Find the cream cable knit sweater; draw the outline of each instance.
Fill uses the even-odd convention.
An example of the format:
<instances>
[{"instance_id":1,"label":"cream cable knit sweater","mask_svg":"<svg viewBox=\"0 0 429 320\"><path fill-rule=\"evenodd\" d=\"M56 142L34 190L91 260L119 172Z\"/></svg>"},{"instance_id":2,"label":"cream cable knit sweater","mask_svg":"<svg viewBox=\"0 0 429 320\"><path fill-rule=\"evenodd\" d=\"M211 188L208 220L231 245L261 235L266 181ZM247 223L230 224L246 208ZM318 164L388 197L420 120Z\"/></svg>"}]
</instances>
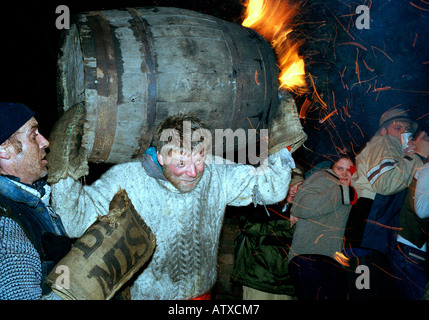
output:
<instances>
[{"instance_id":1,"label":"cream cable knit sweater","mask_svg":"<svg viewBox=\"0 0 429 320\"><path fill-rule=\"evenodd\" d=\"M282 167L280 153L275 153L265 160L268 164L264 174L254 174L253 167L229 162L223 159L212 159L211 164L206 164L204 175L196 189L188 193L180 193L170 182L149 177L140 162L133 162L114 166L92 185L84 186L70 178L65 179L52 186L52 199L55 210L61 217L69 236L78 237L95 221L98 215L105 215L108 211L109 202L120 187L126 190L137 211L152 230L157 240L157 245L152 259L147 267L137 279L131 288L132 299L190 299L208 292L215 283L217 276L218 244L225 209L227 205L236 206L245 206L252 202L252 191L256 184L266 204L275 203L284 199L289 186L291 167Z\"/></svg>"}]
</instances>

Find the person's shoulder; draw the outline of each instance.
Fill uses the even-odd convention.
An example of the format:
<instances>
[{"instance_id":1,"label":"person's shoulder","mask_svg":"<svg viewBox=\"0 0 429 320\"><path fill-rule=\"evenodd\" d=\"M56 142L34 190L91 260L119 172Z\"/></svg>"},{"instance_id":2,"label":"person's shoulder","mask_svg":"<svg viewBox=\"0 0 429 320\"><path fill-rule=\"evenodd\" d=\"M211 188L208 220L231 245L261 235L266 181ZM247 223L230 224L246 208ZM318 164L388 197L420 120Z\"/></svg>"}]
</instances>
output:
<instances>
[{"instance_id":1,"label":"person's shoulder","mask_svg":"<svg viewBox=\"0 0 429 320\"><path fill-rule=\"evenodd\" d=\"M117 164L112 165L106 172L106 173L111 174L128 174L133 173L137 171L143 170L144 171L141 161L130 161L132 162L128 162Z\"/></svg>"},{"instance_id":2,"label":"person's shoulder","mask_svg":"<svg viewBox=\"0 0 429 320\"><path fill-rule=\"evenodd\" d=\"M134 162L128 162L119 164L115 164L110 167L100 174L100 178L96 180L99 183L114 183L114 184L126 181L137 181L137 180L141 182L148 177L149 177L140 161Z\"/></svg>"},{"instance_id":3,"label":"person's shoulder","mask_svg":"<svg viewBox=\"0 0 429 320\"><path fill-rule=\"evenodd\" d=\"M0 216L0 242L3 249L5 253L11 252L18 253L27 253L35 254L38 252L36 250L20 225L13 219L9 217L4 216Z\"/></svg>"},{"instance_id":4,"label":"person's shoulder","mask_svg":"<svg viewBox=\"0 0 429 320\"><path fill-rule=\"evenodd\" d=\"M327 181L325 180L329 179L330 175L327 170L329 169L321 169L316 171L315 171L308 176L304 181L301 187L301 188L305 187L309 185L317 185L321 183L323 184L323 181Z\"/></svg>"},{"instance_id":5,"label":"person's shoulder","mask_svg":"<svg viewBox=\"0 0 429 320\"><path fill-rule=\"evenodd\" d=\"M312 175L307 179L306 179L304 183L316 185L319 186L316 188L321 188L326 191L330 191L331 189L330 188L334 187L341 184L340 181L339 177L331 170L333 169L324 169L317 172Z\"/></svg>"},{"instance_id":6,"label":"person's shoulder","mask_svg":"<svg viewBox=\"0 0 429 320\"><path fill-rule=\"evenodd\" d=\"M417 179L421 178L423 179L427 179L429 176L429 162L423 166L418 169L415 174L415 178Z\"/></svg>"},{"instance_id":7,"label":"person's shoulder","mask_svg":"<svg viewBox=\"0 0 429 320\"><path fill-rule=\"evenodd\" d=\"M401 151L402 149L401 144L399 140L396 136L388 135L374 135L370 140L362 151L361 154L365 155L366 158L366 154L372 153L374 152L378 154L378 153L383 152L387 150L387 152L390 152L394 150Z\"/></svg>"},{"instance_id":8,"label":"person's shoulder","mask_svg":"<svg viewBox=\"0 0 429 320\"><path fill-rule=\"evenodd\" d=\"M307 181L311 182L313 180L328 177L329 175L330 169L328 168L324 168L317 171L316 171L309 176L305 181Z\"/></svg>"},{"instance_id":9,"label":"person's shoulder","mask_svg":"<svg viewBox=\"0 0 429 320\"><path fill-rule=\"evenodd\" d=\"M382 142L386 140L387 135L382 136L382 135L377 134L372 137L371 138L365 146L365 149L372 148L380 146Z\"/></svg>"}]
</instances>

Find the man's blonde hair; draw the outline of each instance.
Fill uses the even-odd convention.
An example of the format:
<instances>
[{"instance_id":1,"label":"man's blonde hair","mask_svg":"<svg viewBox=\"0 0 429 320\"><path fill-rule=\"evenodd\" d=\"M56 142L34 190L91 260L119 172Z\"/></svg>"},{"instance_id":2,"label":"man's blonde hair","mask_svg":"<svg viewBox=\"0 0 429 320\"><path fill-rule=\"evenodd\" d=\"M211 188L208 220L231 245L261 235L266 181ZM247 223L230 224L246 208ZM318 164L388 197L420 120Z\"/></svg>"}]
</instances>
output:
<instances>
[{"instance_id":1,"label":"man's blonde hair","mask_svg":"<svg viewBox=\"0 0 429 320\"><path fill-rule=\"evenodd\" d=\"M192 154L196 152L202 152L207 151L208 146L211 145L211 141L208 141L208 135L204 134L208 132L205 123L192 113L180 113L177 115L168 117L163 120L158 126L155 133L155 138L154 142L156 150L161 153L169 155L174 151L188 154Z\"/></svg>"}]
</instances>

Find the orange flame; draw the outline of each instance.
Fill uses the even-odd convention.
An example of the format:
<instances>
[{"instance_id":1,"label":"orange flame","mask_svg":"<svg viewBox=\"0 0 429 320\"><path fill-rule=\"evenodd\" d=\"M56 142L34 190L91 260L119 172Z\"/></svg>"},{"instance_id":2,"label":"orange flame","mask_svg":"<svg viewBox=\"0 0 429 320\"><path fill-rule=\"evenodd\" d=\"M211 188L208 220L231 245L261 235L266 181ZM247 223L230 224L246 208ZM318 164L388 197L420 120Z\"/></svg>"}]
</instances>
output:
<instances>
[{"instance_id":1,"label":"orange flame","mask_svg":"<svg viewBox=\"0 0 429 320\"><path fill-rule=\"evenodd\" d=\"M293 20L298 12L298 4L292 4L285 0L245 0L244 5L246 9L244 15L243 26L253 29L272 45L276 53L280 70L279 79L281 87L298 94L306 92L307 90L305 78L305 66L304 61L299 55L300 42L291 40L288 36L293 30Z\"/></svg>"}]
</instances>

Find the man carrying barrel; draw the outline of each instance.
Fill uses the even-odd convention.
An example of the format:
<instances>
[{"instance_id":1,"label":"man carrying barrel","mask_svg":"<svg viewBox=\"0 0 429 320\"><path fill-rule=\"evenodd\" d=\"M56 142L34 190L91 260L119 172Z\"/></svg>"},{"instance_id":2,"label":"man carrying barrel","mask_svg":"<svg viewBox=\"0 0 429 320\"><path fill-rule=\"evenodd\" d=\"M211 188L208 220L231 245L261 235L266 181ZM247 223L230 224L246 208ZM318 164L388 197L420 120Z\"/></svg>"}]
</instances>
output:
<instances>
[{"instance_id":1,"label":"man carrying barrel","mask_svg":"<svg viewBox=\"0 0 429 320\"><path fill-rule=\"evenodd\" d=\"M286 148L293 139L280 134L276 135L269 155L258 168L244 164L239 164L211 155L210 142L201 134L205 129L204 123L191 114L181 114L168 117L159 124L155 134L155 146L148 149L144 155L143 160L115 165L107 171L96 181L90 185L83 185L78 179L89 172L85 151L76 147L76 137L80 137L85 110L82 105L77 105L68 110L57 123L51 134L51 151L49 155L49 181L53 183L53 204L63 219L67 232L74 237L79 237L99 216L107 213L110 200L119 189L125 189L136 210L155 234L157 247L152 258L131 286L131 299L201 299L210 297L210 291L217 280L218 243L226 206L245 206L252 202L271 204L283 200L287 194L293 160L290 153ZM274 117L269 130L285 130L286 122L284 115L279 112L279 117ZM190 122L190 130L185 129Z\"/></svg>"}]
</instances>

